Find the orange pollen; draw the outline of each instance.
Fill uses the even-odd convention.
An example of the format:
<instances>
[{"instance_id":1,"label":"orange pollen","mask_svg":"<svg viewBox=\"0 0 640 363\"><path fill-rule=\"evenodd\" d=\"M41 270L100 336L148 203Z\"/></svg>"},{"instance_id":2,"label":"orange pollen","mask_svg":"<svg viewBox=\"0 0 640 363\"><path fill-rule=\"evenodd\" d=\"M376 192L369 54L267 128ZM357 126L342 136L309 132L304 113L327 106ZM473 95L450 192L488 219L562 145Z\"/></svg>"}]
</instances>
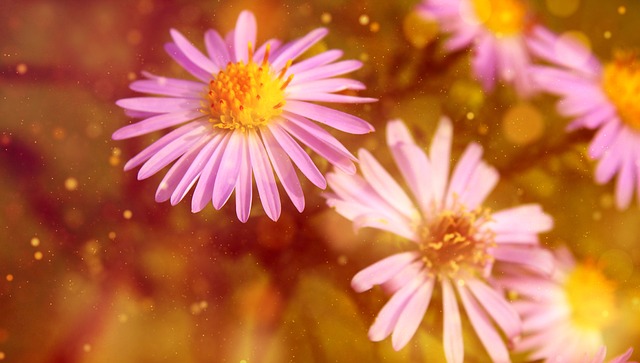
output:
<instances>
[{"instance_id":1,"label":"orange pollen","mask_svg":"<svg viewBox=\"0 0 640 363\"><path fill-rule=\"evenodd\" d=\"M290 75L286 80L282 80L291 65L291 59L276 77L269 65L270 44L267 44L261 64L254 62L254 55L253 46L249 42L248 47L249 60L246 64L242 61L235 63L228 63L226 68L218 73L210 83L207 96L209 101L210 121L214 127L233 130L238 129L245 130L265 126L275 117L280 115L286 102L285 90L294 75Z\"/></svg>"},{"instance_id":2,"label":"orange pollen","mask_svg":"<svg viewBox=\"0 0 640 363\"><path fill-rule=\"evenodd\" d=\"M421 228L421 238L420 249L423 254L423 261L430 270L439 277L455 278L461 270L474 274L481 273L486 264L492 262L492 256L487 252L488 248L495 245L493 232L481 227L490 220L490 214L488 209L479 208L473 211L466 211L464 207L458 207L453 210L447 210L426 221Z\"/></svg>"}]
</instances>

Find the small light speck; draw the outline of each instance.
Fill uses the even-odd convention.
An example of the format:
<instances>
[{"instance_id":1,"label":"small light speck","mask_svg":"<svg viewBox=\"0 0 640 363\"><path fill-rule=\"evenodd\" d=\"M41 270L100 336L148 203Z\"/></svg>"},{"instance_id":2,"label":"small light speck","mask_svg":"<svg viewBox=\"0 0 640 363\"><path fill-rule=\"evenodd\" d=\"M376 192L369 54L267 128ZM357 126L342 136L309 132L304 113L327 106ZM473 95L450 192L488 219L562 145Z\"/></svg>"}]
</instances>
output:
<instances>
[{"instance_id":1,"label":"small light speck","mask_svg":"<svg viewBox=\"0 0 640 363\"><path fill-rule=\"evenodd\" d=\"M348 262L348 257L344 255L339 255L337 259L337 261L338 265L343 266L347 264Z\"/></svg>"},{"instance_id":2,"label":"small light speck","mask_svg":"<svg viewBox=\"0 0 640 363\"><path fill-rule=\"evenodd\" d=\"M369 56L368 54L363 52L364 53L361 53L359 57L360 61L365 62L367 62L369 60Z\"/></svg>"},{"instance_id":3,"label":"small light speck","mask_svg":"<svg viewBox=\"0 0 640 363\"><path fill-rule=\"evenodd\" d=\"M34 259L37 260L41 260L43 257L43 253L40 251L36 251L34 254Z\"/></svg>"},{"instance_id":4,"label":"small light speck","mask_svg":"<svg viewBox=\"0 0 640 363\"><path fill-rule=\"evenodd\" d=\"M22 63L21 63L17 65L16 69L16 73L20 75L24 75L27 72L28 68L26 64Z\"/></svg>"},{"instance_id":5,"label":"small light speck","mask_svg":"<svg viewBox=\"0 0 640 363\"><path fill-rule=\"evenodd\" d=\"M65 187L65 189L69 191L73 191L77 189L78 185L78 180L72 177L70 177L66 179L64 183Z\"/></svg>"},{"instance_id":6,"label":"small light speck","mask_svg":"<svg viewBox=\"0 0 640 363\"><path fill-rule=\"evenodd\" d=\"M91 347L92 348L90 344L84 344L83 347L83 351L87 353L91 351Z\"/></svg>"},{"instance_id":7,"label":"small light speck","mask_svg":"<svg viewBox=\"0 0 640 363\"><path fill-rule=\"evenodd\" d=\"M370 20L368 15L364 14L359 17L359 21L360 25L364 25L362 26L368 25Z\"/></svg>"},{"instance_id":8,"label":"small light speck","mask_svg":"<svg viewBox=\"0 0 640 363\"><path fill-rule=\"evenodd\" d=\"M321 22L324 24L329 24L332 20L332 16L330 13L326 12L325 12L321 14Z\"/></svg>"},{"instance_id":9,"label":"small light speck","mask_svg":"<svg viewBox=\"0 0 640 363\"><path fill-rule=\"evenodd\" d=\"M248 363L247 360L243 359L242 360L241 359L239 363Z\"/></svg>"},{"instance_id":10,"label":"small light speck","mask_svg":"<svg viewBox=\"0 0 640 363\"><path fill-rule=\"evenodd\" d=\"M476 117L475 116L473 112L468 112L466 115L466 116L468 120L472 120Z\"/></svg>"},{"instance_id":11,"label":"small light speck","mask_svg":"<svg viewBox=\"0 0 640 363\"><path fill-rule=\"evenodd\" d=\"M31 246L36 247L40 245L40 241L39 238L35 237L33 237L30 241Z\"/></svg>"},{"instance_id":12,"label":"small light speck","mask_svg":"<svg viewBox=\"0 0 640 363\"><path fill-rule=\"evenodd\" d=\"M14 276L11 274L7 274L6 276L6 280L9 282L13 281L14 280Z\"/></svg>"},{"instance_id":13,"label":"small light speck","mask_svg":"<svg viewBox=\"0 0 640 363\"><path fill-rule=\"evenodd\" d=\"M137 78L137 76L135 72L129 72L127 75L127 79L130 81L136 80Z\"/></svg>"},{"instance_id":14,"label":"small light speck","mask_svg":"<svg viewBox=\"0 0 640 363\"><path fill-rule=\"evenodd\" d=\"M118 320L120 323L124 323L128 321L129 318L127 314L123 313L122 313L118 315Z\"/></svg>"},{"instance_id":15,"label":"small light speck","mask_svg":"<svg viewBox=\"0 0 640 363\"><path fill-rule=\"evenodd\" d=\"M4 352L0 352L0 360L4 360L5 358L5 354Z\"/></svg>"},{"instance_id":16,"label":"small light speck","mask_svg":"<svg viewBox=\"0 0 640 363\"><path fill-rule=\"evenodd\" d=\"M374 33L378 32L380 29L380 24L377 22L372 22L370 25L370 31Z\"/></svg>"},{"instance_id":17,"label":"small light speck","mask_svg":"<svg viewBox=\"0 0 640 363\"><path fill-rule=\"evenodd\" d=\"M108 238L112 240L115 240L116 236L116 233L113 231L112 231L108 233Z\"/></svg>"},{"instance_id":18,"label":"small light speck","mask_svg":"<svg viewBox=\"0 0 640 363\"><path fill-rule=\"evenodd\" d=\"M603 35L605 39L610 39L612 37L612 33L609 31L605 31Z\"/></svg>"},{"instance_id":19,"label":"small light speck","mask_svg":"<svg viewBox=\"0 0 640 363\"><path fill-rule=\"evenodd\" d=\"M618 12L620 15L624 15L626 12L626 7L624 6L619 6L618 8Z\"/></svg>"},{"instance_id":20,"label":"small light speck","mask_svg":"<svg viewBox=\"0 0 640 363\"><path fill-rule=\"evenodd\" d=\"M130 210L125 210L123 213L123 217L126 219L131 219L133 215L132 211Z\"/></svg>"}]
</instances>

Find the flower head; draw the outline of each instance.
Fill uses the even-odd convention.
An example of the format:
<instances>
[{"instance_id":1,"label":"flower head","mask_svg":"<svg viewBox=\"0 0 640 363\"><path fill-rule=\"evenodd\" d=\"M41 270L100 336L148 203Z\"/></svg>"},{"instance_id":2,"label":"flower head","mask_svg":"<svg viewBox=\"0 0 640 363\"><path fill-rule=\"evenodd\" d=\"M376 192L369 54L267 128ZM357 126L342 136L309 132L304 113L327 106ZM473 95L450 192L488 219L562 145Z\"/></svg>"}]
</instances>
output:
<instances>
[{"instance_id":1,"label":"flower head","mask_svg":"<svg viewBox=\"0 0 640 363\"><path fill-rule=\"evenodd\" d=\"M346 173L355 173L355 157L336 139L313 121L350 133L360 134L372 131L373 127L362 119L309 101L348 103L372 102L376 100L335 93L346 90L360 90L366 87L353 79L335 77L361 68L361 63L354 60L334 62L343 55L340 50L329 50L299 62L295 60L327 34L327 29L317 29L299 39L283 44L278 40L270 40L256 48L256 21L252 12L244 11L238 17L236 28L222 38L215 30L208 30L204 39L208 55L204 55L176 30L171 31L173 42L167 43L165 49L174 60L199 81L167 78L144 73L148 79L135 81L130 85L133 90L158 96L121 99L117 102L130 116L144 119L115 131L113 139L125 139L180 125L138 154L125 165L125 171L142 165L137 178L145 179L175 161L157 189L156 198L158 202L169 200L174 206L195 186L192 201L192 211L201 211L211 200L216 210L222 207L235 189L237 217L243 222L248 219L252 201L253 177L266 214L273 220L278 220L281 208L276 176L297 209L302 212L305 199L293 164L317 187L326 188L326 181L300 144L307 146Z\"/></svg>"},{"instance_id":2,"label":"flower head","mask_svg":"<svg viewBox=\"0 0 640 363\"><path fill-rule=\"evenodd\" d=\"M509 271L498 280L520 298L513 305L521 315L523 322L523 338L516 346L516 350L529 353L529 358L533 360L545 359L546 362L579 362L599 353L598 348L604 345L602 330L612 322L612 318L615 314L614 283L607 279L597 267L589 263L577 263L566 248L556 250L555 257L556 268L551 278L538 275L525 277L521 271L517 271L510 276ZM604 352L600 361L604 360Z\"/></svg>"},{"instance_id":3,"label":"flower head","mask_svg":"<svg viewBox=\"0 0 640 363\"><path fill-rule=\"evenodd\" d=\"M573 119L568 128L570 130L585 128L598 130L588 149L588 157L599 161L595 173L595 181L600 184L608 183L617 174L617 184L615 190L616 207L623 209L629 206L635 190L640 190L640 165L637 161L640 157L640 61L634 53L626 52L618 52L613 61L603 65L583 46L545 31L540 31L537 40L533 42L538 56L550 62L552 66L534 66L531 73L541 89L561 97L556 107L560 114ZM640 204L640 193L636 194Z\"/></svg>"},{"instance_id":4,"label":"flower head","mask_svg":"<svg viewBox=\"0 0 640 363\"><path fill-rule=\"evenodd\" d=\"M499 180L497 172L481 160L482 148L476 144L470 144L455 167L449 180L449 161L452 139L452 126L449 120L442 118L433 140L428 155L415 143L405 125L400 120L388 122L387 142L398 168L412 193L412 198L373 157L369 152L361 149L358 154L363 177L338 171L328 174L327 179L333 192L326 195L328 204L345 217L353 221L355 228L371 227L391 232L407 239L411 247L371 265L354 276L352 286L359 293L379 284L394 295L383 308L369 331L370 340L381 341L391 334L393 347L398 350L405 346L417 330L430 302L433 290L439 286L442 290L444 317L444 349L448 362L463 362L461 316L458 305L459 299L480 339L494 361L503 362L509 361L508 349L495 325L512 341L521 334L520 318L504 297L488 283L495 263L514 264L549 273L552 266L552 256L538 246L538 233L551 229L552 219L537 205L525 205L493 213L481 205Z\"/></svg>"},{"instance_id":5,"label":"flower head","mask_svg":"<svg viewBox=\"0 0 640 363\"><path fill-rule=\"evenodd\" d=\"M535 91L527 69L531 62L531 56L528 41L536 35L533 30L541 26L533 24L529 10L524 2L520 0L424 0L418 7L418 12L428 19L435 19L440 25L443 31L450 35L445 44L446 51L453 52L471 46L473 53L472 68L475 75L479 80L485 90L492 91L498 80L513 84L520 96L528 96Z\"/></svg>"}]
</instances>

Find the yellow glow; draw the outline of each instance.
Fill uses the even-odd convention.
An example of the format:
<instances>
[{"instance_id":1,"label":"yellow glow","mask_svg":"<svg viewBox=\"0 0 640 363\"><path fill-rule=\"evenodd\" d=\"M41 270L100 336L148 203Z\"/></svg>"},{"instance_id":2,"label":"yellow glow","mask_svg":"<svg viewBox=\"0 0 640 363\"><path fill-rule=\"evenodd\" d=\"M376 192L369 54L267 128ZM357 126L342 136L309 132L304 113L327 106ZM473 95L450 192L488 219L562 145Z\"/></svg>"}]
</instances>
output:
<instances>
[{"instance_id":1,"label":"yellow glow","mask_svg":"<svg viewBox=\"0 0 640 363\"><path fill-rule=\"evenodd\" d=\"M523 4L516 0L472 0L473 7L477 16L484 25L498 36L511 35L519 33L524 29L526 17L526 10Z\"/></svg>"},{"instance_id":2,"label":"yellow glow","mask_svg":"<svg viewBox=\"0 0 640 363\"><path fill-rule=\"evenodd\" d=\"M210 83L209 99L210 103L211 121L215 127L234 130L239 129L244 130L266 125L272 118L281 114L285 103L284 90L293 77L289 76L285 81L284 76L291 63L287 63L284 69L277 75L270 69L268 62L269 52L268 48L262 63L258 64L253 61L251 45L249 47L250 61L246 64L241 61L237 63L229 63L225 69L220 71L216 77Z\"/></svg>"},{"instance_id":3,"label":"yellow glow","mask_svg":"<svg viewBox=\"0 0 640 363\"><path fill-rule=\"evenodd\" d=\"M614 311L614 284L603 275L601 271L593 266L587 265L578 265L570 274L565 283L565 292L572 311L572 317L574 324L585 329L594 330L600 330L611 321L611 316Z\"/></svg>"},{"instance_id":4,"label":"yellow glow","mask_svg":"<svg viewBox=\"0 0 640 363\"><path fill-rule=\"evenodd\" d=\"M636 58L635 54L623 52L616 53L616 59L605 66L603 78L603 87L605 92L610 100L616 107L619 115L624 123L636 130L640 132L640 63Z\"/></svg>"}]
</instances>

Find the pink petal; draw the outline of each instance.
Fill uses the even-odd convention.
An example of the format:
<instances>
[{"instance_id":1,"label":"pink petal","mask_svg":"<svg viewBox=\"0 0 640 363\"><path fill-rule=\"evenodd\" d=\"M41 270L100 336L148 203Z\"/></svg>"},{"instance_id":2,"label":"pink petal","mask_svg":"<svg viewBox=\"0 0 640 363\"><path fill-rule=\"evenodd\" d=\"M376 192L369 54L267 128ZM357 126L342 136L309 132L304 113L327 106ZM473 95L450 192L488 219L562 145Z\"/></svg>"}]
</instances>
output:
<instances>
[{"instance_id":1,"label":"pink petal","mask_svg":"<svg viewBox=\"0 0 640 363\"><path fill-rule=\"evenodd\" d=\"M200 177L192 198L192 206L191 208L194 213L201 211L212 199L215 179L218 173L218 170L221 163L223 154L226 149L232 133L230 132L225 132L221 141L215 148L212 155L208 159L206 164L202 170Z\"/></svg>"},{"instance_id":2,"label":"pink petal","mask_svg":"<svg viewBox=\"0 0 640 363\"><path fill-rule=\"evenodd\" d=\"M291 66L285 75L287 77L292 74L296 77L299 73L325 65L330 63L342 57L343 53L341 50L329 50L304 60Z\"/></svg>"},{"instance_id":3,"label":"pink petal","mask_svg":"<svg viewBox=\"0 0 640 363\"><path fill-rule=\"evenodd\" d=\"M234 47L235 51L236 61L243 61L247 63L249 59L248 52L248 46L250 42L254 50L257 45L256 40L257 26L254 14L248 11L242 11L237 20L235 28Z\"/></svg>"},{"instance_id":4,"label":"pink petal","mask_svg":"<svg viewBox=\"0 0 640 363\"><path fill-rule=\"evenodd\" d=\"M476 332L486 350L493 361L499 363L511 362L507 348L485 313L468 291L466 287L458 286L457 289L472 326Z\"/></svg>"},{"instance_id":5,"label":"pink petal","mask_svg":"<svg viewBox=\"0 0 640 363\"><path fill-rule=\"evenodd\" d=\"M210 138L210 134L206 133L207 127L206 125L200 125L200 127L193 130L174 140L165 146L146 161L139 171L138 176L138 180L143 180L153 175L189 150L196 147L204 142L204 140Z\"/></svg>"},{"instance_id":6,"label":"pink petal","mask_svg":"<svg viewBox=\"0 0 640 363\"><path fill-rule=\"evenodd\" d=\"M346 172L351 174L355 173L355 166L348 155L346 155L340 150L338 150L330 144L296 124L290 121L288 122L280 122L279 126L298 139L304 144L327 160L336 167Z\"/></svg>"},{"instance_id":7,"label":"pink petal","mask_svg":"<svg viewBox=\"0 0 640 363\"><path fill-rule=\"evenodd\" d=\"M451 145L453 134L453 128L450 120L446 117L442 117L432 141L429 153L429 158L431 161L433 196L437 206L441 206L444 201L444 196L449 176L449 164Z\"/></svg>"},{"instance_id":8,"label":"pink petal","mask_svg":"<svg viewBox=\"0 0 640 363\"><path fill-rule=\"evenodd\" d=\"M196 64L186 55L183 52L176 44L172 43L166 43L164 47L168 55L177 63L188 72L196 78L207 84L213 78L213 74L207 70L201 67Z\"/></svg>"},{"instance_id":9,"label":"pink petal","mask_svg":"<svg viewBox=\"0 0 640 363\"><path fill-rule=\"evenodd\" d=\"M386 303L377 316L375 321L369 330L369 338L373 341L381 341L390 335L394 328L402 312L405 308L410 298L413 296L420 286L424 284L426 277L423 273L416 277L408 284L403 287L393 295L391 299Z\"/></svg>"},{"instance_id":10,"label":"pink petal","mask_svg":"<svg viewBox=\"0 0 640 363\"><path fill-rule=\"evenodd\" d=\"M289 134L279 126L275 124L269 124L268 128L278 143L300 170L313 184L322 189L326 189L326 180L315 165L309 156Z\"/></svg>"},{"instance_id":11,"label":"pink petal","mask_svg":"<svg viewBox=\"0 0 640 363\"><path fill-rule=\"evenodd\" d=\"M498 172L492 167L481 161L477 166L470 178L465 190L460 194L460 202L469 209L474 209L484 202L487 197L495 187L499 180Z\"/></svg>"},{"instance_id":12,"label":"pink petal","mask_svg":"<svg viewBox=\"0 0 640 363\"><path fill-rule=\"evenodd\" d=\"M252 189L253 185L252 180L252 168L251 166L249 146L247 140L246 135L239 135L240 143L237 158L239 168L235 185L235 191L236 213L239 220L244 224L248 219L250 214L252 201ZM215 185L214 188L214 206L216 205L215 198ZM224 163L220 166L222 171ZM219 181L216 177L216 183Z\"/></svg>"},{"instance_id":13,"label":"pink petal","mask_svg":"<svg viewBox=\"0 0 640 363\"><path fill-rule=\"evenodd\" d=\"M205 34L205 45L210 58L215 65L220 69L224 69L229 62L231 62L231 59L227 45L218 32L210 29Z\"/></svg>"},{"instance_id":14,"label":"pink petal","mask_svg":"<svg viewBox=\"0 0 640 363\"><path fill-rule=\"evenodd\" d=\"M242 131L237 130L233 132L227 145L214 182L213 195L212 201L215 209L220 209L226 202L229 198L237 182L241 164L241 160L245 146L245 138Z\"/></svg>"},{"instance_id":15,"label":"pink petal","mask_svg":"<svg viewBox=\"0 0 640 363\"><path fill-rule=\"evenodd\" d=\"M492 37L486 36L479 38L478 43L475 48L475 53L472 59L472 64L473 72L480 81L484 89L489 92L493 90L496 82L496 68L497 60L495 48Z\"/></svg>"},{"instance_id":16,"label":"pink petal","mask_svg":"<svg viewBox=\"0 0 640 363\"><path fill-rule=\"evenodd\" d=\"M305 93L301 93L289 95L286 100L312 101L321 102L344 103L364 103L377 102L377 99L373 98L353 96L343 95L339 94L321 93L314 93L309 92Z\"/></svg>"},{"instance_id":17,"label":"pink petal","mask_svg":"<svg viewBox=\"0 0 640 363\"><path fill-rule=\"evenodd\" d=\"M171 195L171 204L174 205L178 204L186 195L198 178L220 143L224 138L224 133L217 133L201 150L192 160L187 170L184 171L182 178Z\"/></svg>"},{"instance_id":18,"label":"pink petal","mask_svg":"<svg viewBox=\"0 0 640 363\"><path fill-rule=\"evenodd\" d=\"M329 78L352 72L361 68L362 66L362 62L355 60L346 60L314 68L304 71L295 74L293 79L290 85L294 85L306 82Z\"/></svg>"},{"instance_id":19,"label":"pink petal","mask_svg":"<svg viewBox=\"0 0 640 363\"><path fill-rule=\"evenodd\" d=\"M448 279L442 279L442 294L444 319L443 336L443 342L446 360L450 363L463 363L464 355L464 349L460 315L456 297L452 286Z\"/></svg>"},{"instance_id":20,"label":"pink petal","mask_svg":"<svg viewBox=\"0 0 640 363\"><path fill-rule=\"evenodd\" d=\"M301 83L296 85L289 85L286 89L287 96L289 98L298 93L303 92L338 92L346 90L362 90L366 88L363 83L352 79L344 78L331 78L329 79L325 79Z\"/></svg>"},{"instance_id":21,"label":"pink petal","mask_svg":"<svg viewBox=\"0 0 640 363\"><path fill-rule=\"evenodd\" d=\"M204 124L200 122L190 122L176 129L165 135L150 145L131 159L125 164L124 169L126 171L130 170L141 164L157 153L172 142L197 128L201 128Z\"/></svg>"},{"instance_id":22,"label":"pink petal","mask_svg":"<svg viewBox=\"0 0 640 363\"><path fill-rule=\"evenodd\" d=\"M413 204L402 188L397 184L393 178L377 161L367 150L360 149L358 154L360 161L360 166L364 177L377 193L391 206L399 213L405 216L410 220L419 221L420 217L419 212L415 209Z\"/></svg>"},{"instance_id":23,"label":"pink petal","mask_svg":"<svg viewBox=\"0 0 640 363\"><path fill-rule=\"evenodd\" d=\"M454 169L449 185L447 193L446 205L451 206L454 201L467 189L467 186L470 181L472 175L481 161L483 150L481 146L475 143L470 143L467 147Z\"/></svg>"},{"instance_id":24,"label":"pink petal","mask_svg":"<svg viewBox=\"0 0 640 363\"><path fill-rule=\"evenodd\" d=\"M404 347L414 335L423 319L431 299L435 280L432 278L427 278L424 282L407 302L398 319L392 334L392 346L397 351Z\"/></svg>"},{"instance_id":25,"label":"pink petal","mask_svg":"<svg viewBox=\"0 0 640 363\"><path fill-rule=\"evenodd\" d=\"M185 178L185 173L197 156L201 151L201 147L195 147L184 154L174 163L158 185L155 196L155 202L166 202L179 185Z\"/></svg>"},{"instance_id":26,"label":"pink petal","mask_svg":"<svg viewBox=\"0 0 640 363\"><path fill-rule=\"evenodd\" d=\"M251 161L251 165L254 172L258 191L261 202L266 213L273 221L277 221L281 212L281 205L277 186L272 167L265 150L262 141L255 131L249 131L249 149Z\"/></svg>"},{"instance_id":27,"label":"pink petal","mask_svg":"<svg viewBox=\"0 0 640 363\"><path fill-rule=\"evenodd\" d=\"M297 101L287 101L284 107L284 110L305 117L315 120L341 131L353 134L363 134L371 132L375 129L367 122L355 116L326 107L305 102Z\"/></svg>"},{"instance_id":28,"label":"pink petal","mask_svg":"<svg viewBox=\"0 0 640 363\"><path fill-rule=\"evenodd\" d=\"M283 50L274 54L274 59L270 66L276 71L280 71L288 60L294 60L308 49L327 35L328 30L324 28L319 28L312 31L300 39L294 41L286 48L281 48Z\"/></svg>"},{"instance_id":29,"label":"pink petal","mask_svg":"<svg viewBox=\"0 0 640 363\"><path fill-rule=\"evenodd\" d=\"M526 248L517 246L515 247L501 245L490 250L492 250L491 254L499 261L512 263L522 265L549 275L554 271L555 266L552 254L548 251L540 248Z\"/></svg>"},{"instance_id":30,"label":"pink petal","mask_svg":"<svg viewBox=\"0 0 640 363\"><path fill-rule=\"evenodd\" d=\"M267 129L262 129L261 134L270 160L277 175L287 194L298 211L303 212L305 205L305 201L303 191L295 171L288 155L275 139L271 132Z\"/></svg>"},{"instance_id":31,"label":"pink petal","mask_svg":"<svg viewBox=\"0 0 640 363\"><path fill-rule=\"evenodd\" d=\"M504 332L508 339L512 340L516 338L521 334L522 326L519 315L503 296L499 295L495 290L487 286L485 283L478 280L473 279L466 282L477 300Z\"/></svg>"},{"instance_id":32,"label":"pink petal","mask_svg":"<svg viewBox=\"0 0 640 363\"><path fill-rule=\"evenodd\" d=\"M605 151L607 151L612 145L615 139L618 135L622 128L621 123L618 119L615 119L601 127L593 138L591 143L589 147L589 157L593 159L597 159L601 157Z\"/></svg>"},{"instance_id":33,"label":"pink petal","mask_svg":"<svg viewBox=\"0 0 640 363\"><path fill-rule=\"evenodd\" d=\"M193 64L211 74L217 73L220 69L208 58L205 56L190 42L178 31L174 29L170 29L170 33L176 45L182 52Z\"/></svg>"},{"instance_id":34,"label":"pink petal","mask_svg":"<svg viewBox=\"0 0 640 363\"><path fill-rule=\"evenodd\" d=\"M130 110L157 113L166 113L193 110L199 110L201 106L201 100L180 98L156 97L136 97L132 98L121 99L115 102L117 106Z\"/></svg>"},{"instance_id":35,"label":"pink petal","mask_svg":"<svg viewBox=\"0 0 640 363\"><path fill-rule=\"evenodd\" d=\"M181 83L177 83L178 80L169 81L167 78L158 78L156 79L152 79L138 80L131 83L129 87L133 90L139 92L167 96L182 98L191 98L202 99L202 96L207 88L205 84L199 82L187 81L181 81Z\"/></svg>"},{"instance_id":36,"label":"pink petal","mask_svg":"<svg viewBox=\"0 0 640 363\"><path fill-rule=\"evenodd\" d=\"M204 117L200 111L196 110L187 110L185 111L181 111L157 115L123 127L115 131L111 137L115 140L120 140L134 137L146 134L183 123L189 121Z\"/></svg>"},{"instance_id":37,"label":"pink petal","mask_svg":"<svg viewBox=\"0 0 640 363\"><path fill-rule=\"evenodd\" d=\"M489 228L497 233L519 233L524 232L537 233L549 231L553 226L553 220L548 214L544 213L539 204L526 204L493 213Z\"/></svg>"},{"instance_id":38,"label":"pink petal","mask_svg":"<svg viewBox=\"0 0 640 363\"><path fill-rule=\"evenodd\" d=\"M357 292L363 292L370 289L374 286L383 284L397 274L417 258L419 258L419 254L415 252L403 252L391 256L381 260L360 271L352 278L351 283L352 288Z\"/></svg>"}]
</instances>

